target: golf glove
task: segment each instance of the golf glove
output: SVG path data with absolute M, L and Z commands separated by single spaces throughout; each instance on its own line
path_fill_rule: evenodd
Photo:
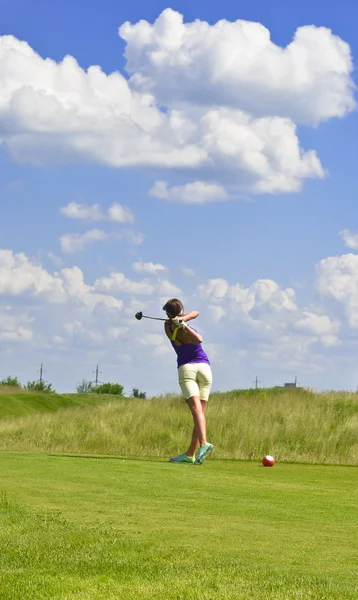
M 186 329 L 187 327 L 187 325 L 185 321 L 178 319 L 174 319 L 173 321 L 177 327 L 180 327 L 182 329 Z

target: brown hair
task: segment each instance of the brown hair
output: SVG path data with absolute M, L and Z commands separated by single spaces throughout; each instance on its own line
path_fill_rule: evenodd
M 184 311 L 184 307 L 182 303 L 179 299 L 174 298 L 169 300 L 168 300 L 164 306 L 163 305 L 163 310 L 167 312 L 168 315 L 173 318 L 178 316 Z

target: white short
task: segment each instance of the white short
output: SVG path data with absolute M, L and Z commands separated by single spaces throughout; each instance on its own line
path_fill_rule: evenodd
M 210 365 L 206 363 L 190 363 L 180 366 L 178 370 L 179 385 L 186 400 L 194 396 L 200 397 L 200 400 L 208 401 L 212 384 L 212 374 Z

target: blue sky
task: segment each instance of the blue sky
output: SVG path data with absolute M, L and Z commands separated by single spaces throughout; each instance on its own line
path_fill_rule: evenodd
M 158 324 L 133 320 L 136 309 L 160 315 L 163 301 L 174 294 L 183 298 L 187 309 L 196 308 L 201 312 L 198 323 L 213 365 L 215 389 L 250 386 L 256 375 L 264 385 L 280 384 L 297 376 L 303 385 L 320 388 L 356 388 L 358 379 L 355 357 L 358 338 L 358 261 L 356 156 L 358 142 L 354 67 L 358 49 L 354 26 L 358 8 L 345 1 L 338 7 L 319 2 L 252 2 L 188 3 L 89 1 L 50 3 L 0 0 L 2 18 L 0 26 L 0 142 L 0 328 L 1 376 L 18 375 L 23 382 L 34 378 L 41 362 L 57 391 L 70 391 L 99 364 L 103 379 L 122 382 L 128 391 L 137 386 L 151 394 L 176 391 L 175 358 Z

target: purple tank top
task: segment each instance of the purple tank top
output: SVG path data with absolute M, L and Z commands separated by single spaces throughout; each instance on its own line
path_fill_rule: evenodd
M 184 364 L 193 363 L 206 363 L 210 365 L 210 362 L 201 344 L 199 343 L 197 344 L 183 343 L 180 345 L 176 345 L 171 339 L 171 343 L 177 355 L 177 364 L 178 368 Z

